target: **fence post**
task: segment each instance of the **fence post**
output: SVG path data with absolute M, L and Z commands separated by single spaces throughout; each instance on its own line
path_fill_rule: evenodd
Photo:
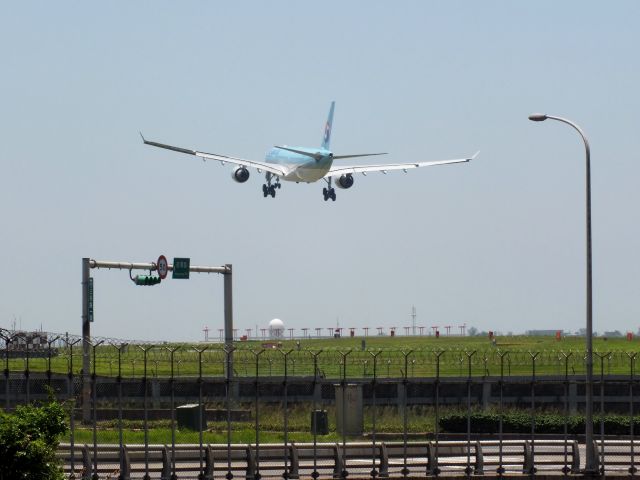
M 49 388 L 51 388 L 52 372 L 51 368 L 52 346 L 53 343 L 60 339 L 60 336 L 55 336 L 54 338 L 47 341 L 48 345 L 48 350 L 47 369 L 46 373 L 47 377 L 47 384 Z
M 5 381 L 5 408 L 8 410 L 10 407 L 10 402 L 9 398 L 10 394 L 10 387 L 9 380 L 10 382 L 9 355 L 9 350 L 11 341 L 15 338 L 16 335 L 10 335 L 0 334 L 5 342 L 5 367 L 4 371 Z
M 630 451 L 631 459 L 631 464 L 628 470 L 633 477 L 637 473 L 637 469 L 635 466 L 634 432 L 634 404 L 633 406 L 634 398 L 633 394 L 634 370 L 634 364 L 637 354 L 636 352 L 626 352 L 629 359 L 629 406 L 630 428 L 631 452 Z
M 499 418 L 499 464 L 496 471 L 500 477 L 505 473 L 505 469 L 503 465 L 503 432 L 504 410 L 504 361 L 505 357 L 510 352 L 498 352 L 500 359 L 500 369 L 499 392 L 499 409 L 500 413 Z
M 318 356 L 322 353 L 322 349 L 317 352 L 309 352 L 313 358 L 313 368 L 314 372 L 313 389 L 313 409 L 314 415 L 316 415 L 317 405 L 317 399 L 316 390 L 318 382 Z M 314 417 L 315 427 L 313 430 L 313 471 L 311 477 L 315 480 L 319 477 L 319 473 L 317 470 L 317 436 L 318 424 L 317 417 Z
M 284 364 L 284 378 L 283 382 L 284 396 L 284 407 L 283 411 L 284 421 L 283 427 L 284 431 L 284 449 L 283 454 L 284 466 L 284 470 L 282 477 L 286 480 L 290 477 L 288 458 L 288 382 L 288 357 L 293 351 L 292 349 L 285 352 L 280 350 L 283 356 Z
M 377 362 L 378 356 L 381 352 L 381 349 L 376 352 L 369 351 L 369 353 L 372 357 L 373 361 L 373 375 L 371 384 L 372 390 L 372 469 L 370 472 L 371 478 L 375 479 L 379 474 L 379 473 L 376 467 L 376 415 L 377 399 L 376 395 L 377 379 Z
M 412 349 L 407 352 L 402 352 L 404 358 L 403 387 L 404 391 L 403 400 L 403 469 L 401 470 L 402 476 L 406 478 L 409 474 L 409 470 L 407 466 L 407 407 L 408 385 L 408 357 L 413 353 Z
M 433 459 L 429 464 L 427 468 L 427 474 L 431 474 L 438 476 L 440 472 L 438 465 L 438 455 L 440 430 L 439 427 L 439 406 L 440 400 L 439 395 L 441 379 L 440 378 L 440 374 L 441 356 L 446 352 L 443 350 L 433 352 L 436 358 L 436 361 L 435 392 L 435 453 L 432 458 Z
M 149 469 L 149 458 L 148 435 L 148 391 L 147 369 L 148 365 L 147 356 L 149 351 L 155 347 L 153 346 L 144 346 L 138 345 L 138 347 L 143 353 L 143 375 L 142 382 L 144 391 L 143 400 L 143 410 L 144 416 L 143 420 L 144 436 L 144 451 L 145 471 L 145 475 L 143 476 L 143 480 L 150 480 Z
M 170 480 L 177 480 L 176 469 L 176 461 L 175 448 L 176 442 L 175 407 L 175 391 L 174 358 L 175 352 L 179 350 L 180 346 L 175 347 L 164 347 L 169 351 L 170 359 L 170 377 L 169 381 L 170 391 L 171 426 L 171 473 Z
M 94 480 L 98 480 L 97 453 L 97 396 L 96 353 L 97 347 L 104 343 L 104 339 L 94 343 L 89 342 L 91 346 L 93 355 L 91 382 L 91 402 L 92 424 L 93 450 L 93 474 L 91 478 Z
M 260 478 L 259 469 L 260 456 L 259 417 L 259 357 L 265 350 L 263 349 L 257 352 L 251 349 L 251 353 L 255 356 L 255 383 L 254 381 L 255 389 L 255 442 L 256 446 L 255 471 L 251 473 L 258 479 Z
M 25 341 L 25 367 L 24 371 L 25 385 L 25 397 L 27 405 L 30 401 L 30 370 L 29 359 L 30 361 L 29 352 L 29 340 L 26 334 L 24 334 L 23 337 Z
M 605 444 L 604 433 L 604 390 L 605 392 L 604 383 L 604 359 L 610 357 L 611 352 L 601 354 L 597 352 L 593 352 L 600 360 L 600 423 L 600 468 L 599 470 L 601 475 L 604 475 L 605 469 L 605 465 L 604 448 Z
M 569 383 L 568 368 L 569 358 L 572 356 L 573 352 L 565 353 L 566 352 L 561 352 L 564 358 L 565 367 L 564 394 L 564 423 L 563 430 L 564 452 L 564 462 L 565 464 L 562 471 L 565 476 L 572 472 L 572 468 L 568 465 L 568 423 L 569 409 L 568 405 L 569 389 Z
M 72 480 L 75 479 L 75 394 L 74 387 L 73 364 L 73 346 L 81 341 L 81 338 L 71 342 L 67 338 L 65 341 L 69 349 L 69 356 L 68 387 L 68 398 L 70 406 L 70 461 L 71 473 L 68 479 Z
M 346 389 L 347 381 L 346 383 L 347 369 L 347 357 L 352 351 L 351 349 L 346 352 L 338 351 L 342 358 L 343 372 L 341 381 L 342 389 L 342 414 L 341 418 L 342 422 L 342 460 L 341 462 L 342 468 L 340 472 L 340 478 L 346 480 L 348 474 L 346 460 L 346 430 L 345 426 L 346 410 Z
M 232 386 L 231 384 L 233 376 L 232 367 L 233 360 L 232 355 L 235 348 L 232 344 L 230 345 L 225 345 L 224 350 L 226 367 L 225 372 L 225 382 L 226 390 L 225 390 L 227 417 L 227 469 L 226 480 L 230 480 L 234 477 L 231 468 L 231 391 Z M 259 475 L 257 472 L 254 480 L 259 480 Z
M 467 465 L 464 471 L 467 476 L 471 476 L 473 472 L 473 468 L 471 466 L 470 456 L 471 442 L 471 398 L 472 376 L 472 358 L 476 353 L 476 351 L 469 352 L 465 351 L 467 357 L 468 365 L 467 390 Z
M 202 361 L 202 354 L 209 348 L 206 346 L 201 349 L 194 348 L 198 355 L 198 416 L 199 422 L 198 427 L 199 437 L 199 464 L 200 472 L 198 476 L 198 480 L 203 480 L 204 476 L 204 462 L 203 439 L 203 424 L 205 421 L 205 414 L 203 406 L 203 390 Z
M 531 393 L 531 460 L 530 467 L 528 473 L 533 476 L 537 472 L 537 468 L 535 466 L 535 393 L 536 371 L 536 359 L 540 352 L 534 352 L 536 353 L 528 352 L 531 358 L 532 366 Z
M 112 344 L 113 347 L 116 348 L 118 357 L 117 363 L 118 367 L 116 381 L 118 393 L 118 435 L 119 441 L 120 463 L 120 467 L 119 480 L 128 480 L 125 470 L 125 466 L 128 466 L 128 461 L 124 447 L 123 437 L 122 412 L 122 352 L 127 345 L 125 342 L 120 344 Z

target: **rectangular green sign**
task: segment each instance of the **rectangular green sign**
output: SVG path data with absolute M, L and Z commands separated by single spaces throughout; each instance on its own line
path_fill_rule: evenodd
M 172 279 L 189 279 L 190 265 L 190 258 L 174 258 L 173 263 L 173 268 Z
M 87 308 L 88 314 L 88 321 L 93 323 L 94 319 L 94 286 L 93 277 L 90 276 L 88 286 L 88 310 Z

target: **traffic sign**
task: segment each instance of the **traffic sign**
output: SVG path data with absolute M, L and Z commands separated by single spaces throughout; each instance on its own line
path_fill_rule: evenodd
M 160 255 L 157 261 L 157 270 L 160 278 L 163 280 L 165 279 L 168 273 L 168 263 L 166 258 L 164 255 Z
M 88 321 L 93 323 L 94 319 L 94 281 L 93 277 L 89 277 L 88 282 L 88 304 L 87 308 L 88 316 Z
M 173 270 L 172 279 L 189 279 L 190 265 L 190 258 L 174 258 L 173 263 Z

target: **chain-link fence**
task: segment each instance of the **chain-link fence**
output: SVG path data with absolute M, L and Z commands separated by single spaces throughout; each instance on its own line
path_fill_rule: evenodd
M 54 396 L 69 409 L 70 432 L 60 451 L 69 478 L 230 478 L 241 475 L 255 480 L 268 476 L 291 478 L 408 477 L 457 473 L 466 475 L 551 472 L 568 475 L 583 471 L 587 454 L 594 456 L 598 472 L 636 473 L 635 412 L 638 407 L 634 352 L 594 353 L 594 384 L 585 384 L 583 352 L 546 351 L 542 352 L 438 350 L 429 351 L 353 350 L 310 351 L 294 348 L 225 349 L 219 346 L 92 344 L 89 372 L 81 371 L 82 354 L 78 338 L 49 340 L 38 349 L 14 348 L 11 338 L 3 338 L 4 374 L 0 384 L 0 396 L 5 409 Z M 594 445 L 585 445 L 585 397 L 590 387 L 594 394 Z

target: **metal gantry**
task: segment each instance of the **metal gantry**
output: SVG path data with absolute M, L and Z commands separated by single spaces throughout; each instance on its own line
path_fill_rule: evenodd
M 88 258 L 82 258 L 82 336 L 83 358 L 82 411 L 83 421 L 90 421 L 90 397 L 91 393 L 90 368 L 90 355 L 92 346 L 90 308 L 90 287 L 92 289 L 90 271 L 92 269 L 113 269 L 130 271 L 135 270 L 142 270 L 151 272 L 158 271 L 158 266 L 156 262 L 142 263 L 96 260 Z M 189 266 L 189 272 L 198 273 L 215 273 L 224 275 L 224 310 L 225 344 L 230 349 L 233 345 L 233 322 L 232 289 L 232 264 L 226 264 L 218 267 L 204 266 Z M 227 375 L 233 376 L 233 361 L 229 358 Z M 169 273 L 174 270 L 174 266 L 169 263 L 168 268 Z

